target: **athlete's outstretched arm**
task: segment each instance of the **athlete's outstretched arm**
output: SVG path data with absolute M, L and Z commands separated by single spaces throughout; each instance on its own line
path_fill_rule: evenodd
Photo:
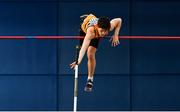
M 122 20 L 121 18 L 114 18 L 116 19 L 112 19 L 110 23 L 111 23 L 111 26 L 110 31 L 114 30 L 114 34 L 112 38 L 109 40 L 112 41 L 112 46 L 117 46 L 119 43 L 119 37 L 118 39 L 119 33 L 121 28 Z
M 87 30 L 86 36 L 85 37 L 81 48 L 79 53 L 78 64 L 80 64 L 88 48 L 91 41 L 91 39 L 95 37 L 94 30 L 94 28 L 93 27 L 89 27 Z M 76 62 L 72 62 L 74 63 L 70 64 L 70 65 L 73 70 L 74 66 L 75 68 Z

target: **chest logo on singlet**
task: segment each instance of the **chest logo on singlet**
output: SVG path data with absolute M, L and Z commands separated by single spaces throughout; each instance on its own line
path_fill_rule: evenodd
M 89 27 L 94 25 L 97 24 L 98 20 L 98 18 L 94 18 L 90 19 L 87 26 Z

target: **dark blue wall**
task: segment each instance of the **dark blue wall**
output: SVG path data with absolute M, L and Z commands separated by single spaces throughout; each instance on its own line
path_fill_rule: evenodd
M 97 63 L 94 86 L 94 91 L 91 93 L 86 93 L 83 91 L 87 76 L 87 69 L 86 64 L 87 60 L 86 55 L 80 67 L 79 78 L 78 110 L 180 110 L 180 102 L 179 92 L 180 55 L 179 51 L 180 45 L 180 40 L 150 40 L 136 39 L 128 40 L 120 39 L 121 44 L 117 48 L 112 48 L 108 38 L 101 41 L 97 54 Z M 180 2 L 175 0 L 165 0 L 167 1 L 158 0 L 154 1 L 150 0 L 120 0 L 106 0 L 102 1 L 98 0 L 39 0 L 0 0 L 0 36 L 8 35 L 11 36 L 19 36 L 58 35 L 73 36 L 78 35 L 79 23 L 79 16 L 85 13 L 93 13 L 99 16 L 107 16 L 111 18 L 120 17 L 123 19 L 122 29 L 119 35 L 132 35 L 155 36 L 180 36 L 179 28 L 180 20 L 179 8 Z M 75 52 L 75 45 L 78 44 L 78 40 L 72 39 L 48 39 L 44 40 L 32 39 L 25 39 L 19 40 L 11 39 L 0 39 L 0 110 L 72 110 L 73 106 L 74 71 L 69 69 L 69 64 L 74 60 Z

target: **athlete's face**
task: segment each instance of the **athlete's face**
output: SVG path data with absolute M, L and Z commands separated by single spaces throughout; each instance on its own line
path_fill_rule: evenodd
M 103 37 L 109 34 L 107 33 L 110 31 L 100 28 L 98 28 L 98 32 L 100 37 Z

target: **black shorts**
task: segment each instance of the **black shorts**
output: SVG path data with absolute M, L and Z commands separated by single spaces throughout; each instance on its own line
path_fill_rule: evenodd
M 98 48 L 99 44 L 99 40 L 101 39 L 98 38 L 94 38 L 96 39 L 92 39 L 89 46 L 94 46 L 92 47 Z M 80 33 L 79 31 L 80 35 L 81 36 L 85 36 L 86 35 L 80 28 Z M 80 46 L 82 46 L 84 39 L 83 37 L 81 40 L 80 38 Z

